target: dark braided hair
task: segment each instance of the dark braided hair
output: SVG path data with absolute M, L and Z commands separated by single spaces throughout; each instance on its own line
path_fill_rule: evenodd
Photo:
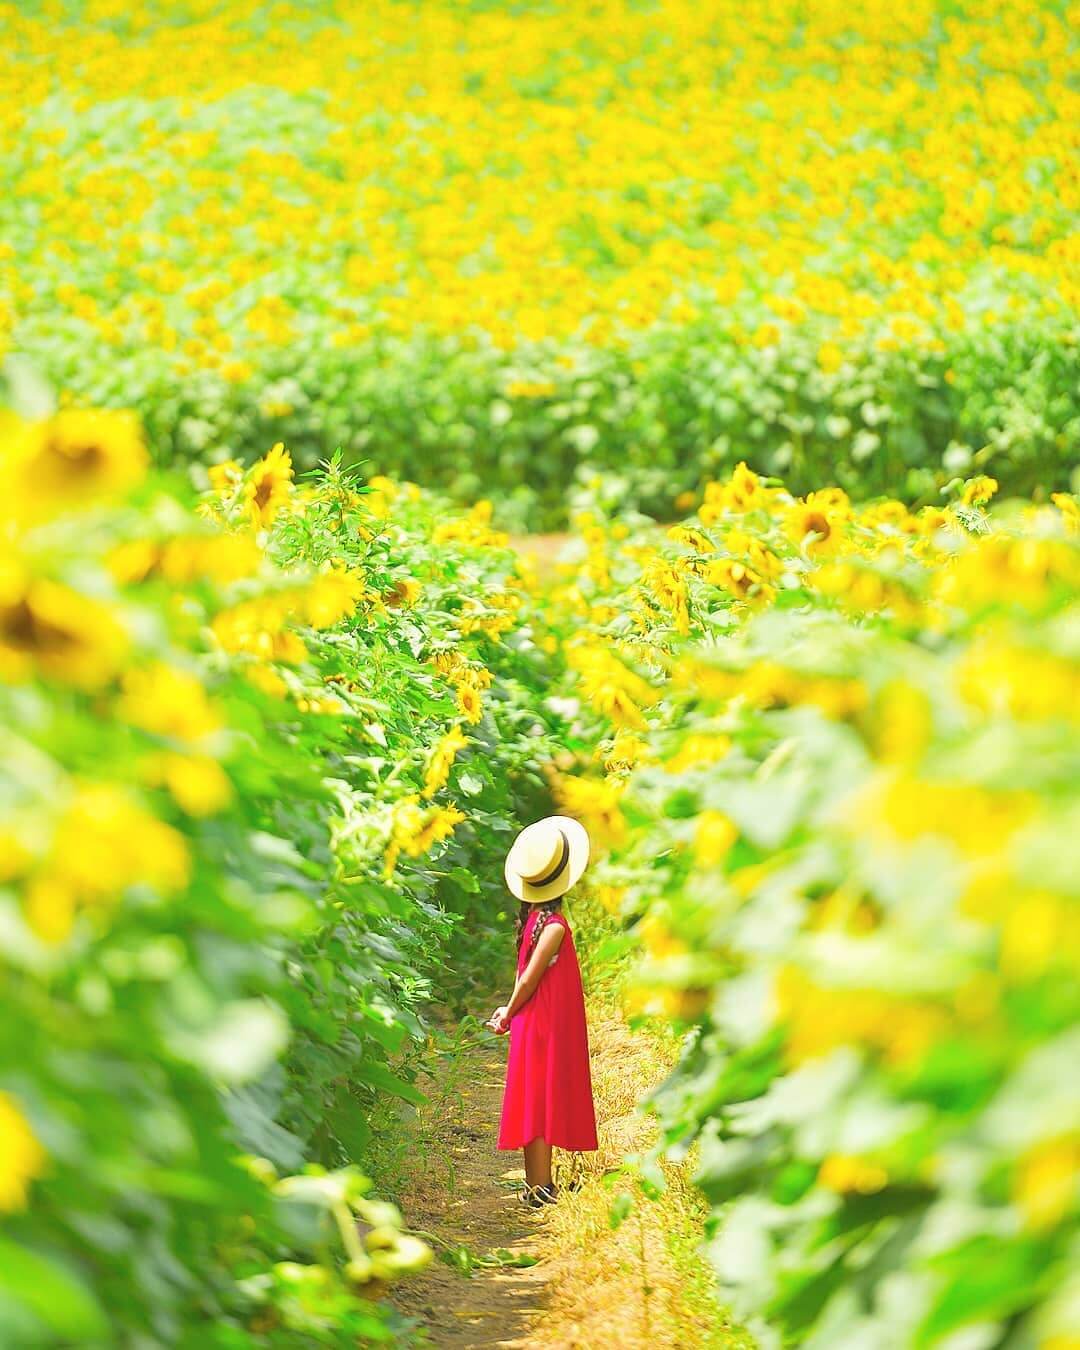
M 561 912 L 562 904 L 562 896 L 539 904 L 521 901 L 515 926 L 515 943 L 517 951 L 520 954 L 525 928 L 532 911 L 539 911 L 539 916 L 532 932 L 529 953 L 530 958 L 543 928 L 555 913 Z

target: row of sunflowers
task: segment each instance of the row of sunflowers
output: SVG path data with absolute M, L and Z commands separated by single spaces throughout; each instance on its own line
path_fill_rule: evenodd
M 432 1255 L 364 1174 L 375 1106 L 389 1097 L 420 1101 L 408 1047 L 424 1040 L 423 1008 L 442 978 L 443 948 L 464 915 L 499 911 L 496 859 L 539 782 L 552 720 L 526 697 L 547 658 L 530 639 L 521 569 L 481 507 L 457 517 L 415 490 L 378 478 L 363 486 L 335 465 L 301 483 L 280 444 L 250 467 L 216 465 L 198 499 L 185 482 L 152 474 L 139 425 L 125 413 L 50 409 L 41 389 L 23 384 L 0 426 L 0 1342 L 5 1346 L 276 1346 L 410 1343 L 411 1333 L 380 1299 L 387 1285 Z
M 622 509 L 599 481 L 577 516 L 578 533 L 548 618 L 565 642 L 576 764 L 564 757 L 554 790 L 606 846 L 596 893 L 637 935 L 643 958 L 630 996 L 635 1012 L 673 1019 L 690 1033 L 680 1065 L 654 1098 L 673 1155 L 697 1148 L 697 1180 L 712 1205 L 709 1250 L 725 1294 L 765 1348 L 1076 1347 L 1080 1330 L 1076 1260 L 1080 1213 L 1080 843 L 1080 506 L 1067 494 L 1041 505 L 996 500 L 993 480 L 974 477 L 946 505 L 914 512 L 894 499 L 857 507 L 837 488 L 798 497 L 741 466 L 727 481 L 711 483 L 686 521 L 666 529 Z
M 399 0 L 280 1 L 268 25 L 260 1 L 167 0 L 134 8 L 106 0 L 0 2 L 0 160 L 9 188 L 0 201 L 0 345 L 30 353 L 78 404 L 140 407 L 157 453 L 188 460 L 219 449 L 249 461 L 279 438 L 307 465 L 337 447 L 408 477 L 412 460 L 466 503 L 499 488 L 533 524 L 559 519 L 565 481 L 582 462 L 621 468 L 638 500 L 657 512 L 746 456 L 802 493 L 833 480 L 861 498 L 882 491 L 918 500 L 958 473 L 990 472 L 1020 493 L 1065 476 L 1080 447 L 1077 310 L 1080 305 L 1078 17 L 1066 0 L 914 0 L 913 4 L 716 0 L 482 3 L 428 0 L 415 11 Z

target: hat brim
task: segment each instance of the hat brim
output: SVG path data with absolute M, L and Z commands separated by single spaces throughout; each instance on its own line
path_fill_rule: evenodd
M 545 886 L 535 886 L 522 879 L 515 867 L 515 854 L 518 844 L 516 839 L 508 852 L 504 869 L 504 873 L 508 889 L 517 899 L 530 903 L 542 903 L 563 895 L 575 885 L 585 871 L 589 858 L 590 844 L 587 832 L 579 821 L 565 816 L 552 816 L 545 819 L 563 831 L 569 845 L 569 856 L 565 867 L 559 876 Z

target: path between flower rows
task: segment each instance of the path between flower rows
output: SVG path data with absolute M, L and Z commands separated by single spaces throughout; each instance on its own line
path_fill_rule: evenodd
M 464 1053 L 457 1063 L 444 1059 L 432 1079 L 422 1085 L 430 1101 L 417 1115 L 413 1127 L 419 1146 L 415 1167 L 400 1200 L 410 1226 L 451 1247 L 465 1246 L 474 1257 L 486 1257 L 502 1249 L 520 1256 L 531 1254 L 542 1218 L 524 1209 L 516 1196 L 523 1177 L 519 1154 L 500 1154 L 494 1147 L 505 1069 L 505 1043 L 491 1039 Z M 421 1320 L 438 1347 L 503 1347 L 535 1345 L 528 1332 L 542 1310 L 548 1274 L 541 1264 L 525 1268 L 480 1266 L 469 1277 L 440 1260 L 396 1288 L 394 1300 L 401 1311 Z
M 406 1178 L 395 1194 L 410 1227 L 425 1234 L 438 1250 L 466 1248 L 474 1258 L 488 1258 L 501 1249 L 508 1257 L 537 1257 L 534 1266 L 475 1265 L 470 1278 L 441 1260 L 393 1289 L 398 1310 L 424 1325 L 435 1347 L 517 1348 L 527 1350 L 627 1350 L 649 1346 L 691 1350 L 750 1350 L 751 1343 L 716 1302 L 713 1276 L 700 1250 L 706 1208 L 689 1179 L 693 1164 L 664 1164 L 668 1187 L 655 1201 L 636 1200 L 631 1215 L 615 1230 L 608 1221 L 612 1202 L 626 1184 L 618 1172 L 625 1156 L 647 1152 L 656 1138 L 656 1125 L 637 1105 L 668 1074 L 675 1049 L 644 1032 L 632 1032 L 617 1009 L 604 999 L 589 1000 L 591 1062 L 598 1121 L 599 1152 L 578 1158 L 580 1188 L 564 1191 L 557 1205 L 539 1212 L 524 1210 L 517 1197 L 522 1179 L 519 1154 L 501 1154 L 495 1149 L 505 1067 L 506 1042 L 471 1036 L 471 1047 L 455 1058 L 446 1054 L 422 1087 L 429 1100 L 407 1123 Z M 565 1180 L 569 1157 L 556 1151 L 556 1180 Z
M 442 1259 L 395 1287 L 392 1300 L 401 1312 L 424 1327 L 434 1347 L 523 1350 L 620 1350 L 657 1346 L 703 1350 L 750 1350 L 751 1343 L 716 1303 L 713 1276 L 700 1251 L 706 1207 L 690 1181 L 691 1164 L 664 1164 L 668 1187 L 656 1202 L 636 1201 L 631 1217 L 615 1231 L 608 1220 L 613 1198 L 623 1186 L 617 1175 L 626 1156 L 646 1153 L 656 1140 L 658 1127 L 637 1106 L 669 1073 L 677 1048 L 629 1028 L 619 1008 L 606 996 L 589 999 L 591 1063 L 600 1149 L 575 1160 L 580 1188 L 564 1191 L 557 1206 L 537 1212 L 525 1209 L 518 1198 L 524 1175 L 519 1154 L 496 1151 L 508 1042 L 485 1034 L 462 1037 L 469 1048 L 441 1056 L 421 1087 L 428 1099 L 405 1124 L 406 1175 L 396 1197 L 410 1229 L 424 1234 L 438 1252 L 465 1254 L 457 1267 Z M 540 585 L 552 585 L 569 534 L 514 536 L 510 545 L 534 566 Z M 566 1181 L 571 1158 L 556 1151 L 556 1181 Z M 452 1038 L 454 1030 L 448 1016 L 438 1019 Z

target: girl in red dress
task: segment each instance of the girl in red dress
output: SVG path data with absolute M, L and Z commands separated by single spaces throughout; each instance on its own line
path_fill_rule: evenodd
M 583 874 L 589 855 L 588 835 L 578 821 L 555 815 L 525 828 L 518 836 L 507 857 L 505 871 L 508 887 L 519 900 L 517 979 L 509 1002 L 496 1010 L 488 1024 L 496 1033 L 511 1035 L 498 1149 L 524 1149 L 526 1187 L 523 1198 L 533 1207 L 554 1202 L 556 1195 L 551 1172 L 552 1146 L 571 1151 L 596 1150 L 597 1142 L 582 982 L 571 932 L 561 909 L 562 897 Z

